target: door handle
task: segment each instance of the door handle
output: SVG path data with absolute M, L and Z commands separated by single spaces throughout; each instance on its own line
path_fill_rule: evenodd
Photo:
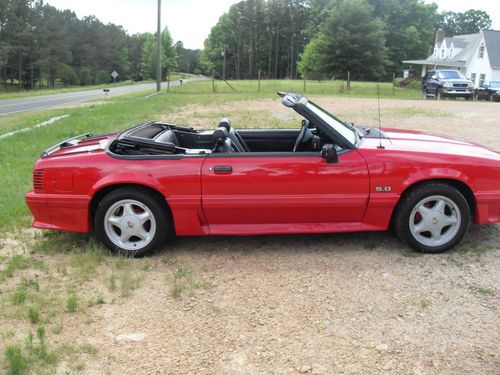
M 218 174 L 228 174 L 232 173 L 232 166 L 228 165 L 219 165 L 214 167 L 214 172 Z

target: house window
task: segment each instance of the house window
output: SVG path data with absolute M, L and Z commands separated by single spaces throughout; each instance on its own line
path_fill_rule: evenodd
M 472 82 L 475 87 L 476 79 L 476 73 L 472 73 L 470 79 Z
M 451 46 L 449 52 L 449 58 L 452 58 L 453 54 L 453 46 Z
M 443 46 L 441 50 L 441 58 L 444 58 L 445 56 L 445 47 Z
M 482 86 L 484 84 L 485 80 L 485 74 L 480 74 L 479 82 L 479 86 Z
M 437 46 L 434 46 L 434 50 L 433 55 L 436 59 L 438 56 L 438 51 Z
M 483 42 L 480 46 L 479 51 L 478 57 L 479 59 L 483 59 L 484 58 L 485 46 Z

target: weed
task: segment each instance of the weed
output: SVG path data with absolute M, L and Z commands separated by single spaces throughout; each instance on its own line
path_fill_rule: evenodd
M 80 278 L 84 280 L 89 280 L 96 272 L 97 268 L 104 258 L 104 255 L 102 249 L 94 243 L 92 241 L 87 248 L 83 251 L 76 254 L 72 257 L 72 264 L 75 270 L 76 275 Z
M 81 351 L 87 354 L 95 355 L 98 351 L 98 348 L 88 343 L 85 343 L 80 346 Z
M 115 291 L 116 289 L 116 278 L 115 274 L 112 274 L 109 279 L 108 282 L 108 287 L 110 291 Z
M 35 291 L 39 291 L 41 289 L 37 280 L 28 278 L 24 278 L 21 283 L 20 287 L 27 290 L 27 289 L 31 288 L 35 290 Z
M 26 300 L 27 294 L 27 293 L 26 289 L 22 288 L 21 288 L 12 294 L 11 299 L 13 305 L 17 305 L 24 304 Z
M 16 375 L 24 373 L 28 367 L 28 361 L 26 357 L 22 353 L 21 348 L 17 345 L 7 345 L 5 349 L 5 358 L 7 363 L 8 369 L 8 374 L 12 375 Z
M 30 307 L 27 314 L 29 321 L 33 324 L 35 324 L 39 322 L 40 320 L 40 312 L 38 308 L 36 307 Z
M 98 305 L 101 305 L 106 303 L 104 297 L 101 295 L 100 294 L 97 298 L 95 303 Z
M 207 286 L 203 283 L 198 282 L 194 277 L 191 271 L 188 267 L 184 266 L 178 269 L 173 275 L 171 289 L 171 293 L 174 298 L 180 297 L 183 291 L 187 290 L 191 290 L 198 289 L 203 286 L 203 288 Z
M 495 290 L 491 288 L 488 288 L 482 287 L 476 284 L 470 284 L 469 286 L 468 284 L 468 289 L 473 292 L 486 295 L 495 295 Z
M 422 309 L 426 309 L 430 307 L 431 305 L 431 301 L 429 300 L 422 300 L 420 304 Z
M 68 312 L 75 312 L 78 308 L 78 303 L 77 299 L 76 294 L 72 293 L 68 298 L 67 300 L 66 307 Z
M 138 288 L 143 279 L 143 275 L 137 275 L 126 271 L 122 271 L 119 276 L 120 292 L 121 296 L 125 297 L 131 294 L 130 292 Z
M 7 263 L 4 269 L 0 274 L 0 280 L 2 280 L 6 278 L 11 278 L 16 270 L 23 270 L 28 268 L 29 267 L 29 263 L 28 259 L 20 255 L 16 255 L 12 257 L 11 257 Z

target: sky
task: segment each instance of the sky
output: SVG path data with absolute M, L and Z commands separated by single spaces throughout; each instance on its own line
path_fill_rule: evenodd
M 241 0 L 162 0 L 162 28 L 167 25 L 172 35 L 174 41 L 181 40 L 186 48 L 199 49 L 203 48 L 203 43 L 210 32 L 211 27 L 215 25 L 222 14 L 228 11 L 230 6 Z M 81 18 L 88 15 L 94 15 L 104 23 L 112 23 L 123 26 L 126 31 L 130 34 L 141 32 L 155 32 L 157 22 L 157 0 L 46 0 L 46 2 L 60 9 L 71 9 Z M 437 3 L 440 11 L 447 11 L 462 12 L 472 8 L 486 11 L 493 21 L 493 29 L 500 30 L 500 0 L 423 0 L 428 3 L 433 2 Z

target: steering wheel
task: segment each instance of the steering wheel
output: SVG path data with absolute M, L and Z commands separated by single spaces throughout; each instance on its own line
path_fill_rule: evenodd
M 307 120 L 303 120 L 302 122 L 302 126 L 299 134 L 296 140 L 293 150 L 293 152 L 297 152 L 297 149 L 304 139 L 309 125 L 309 121 Z

